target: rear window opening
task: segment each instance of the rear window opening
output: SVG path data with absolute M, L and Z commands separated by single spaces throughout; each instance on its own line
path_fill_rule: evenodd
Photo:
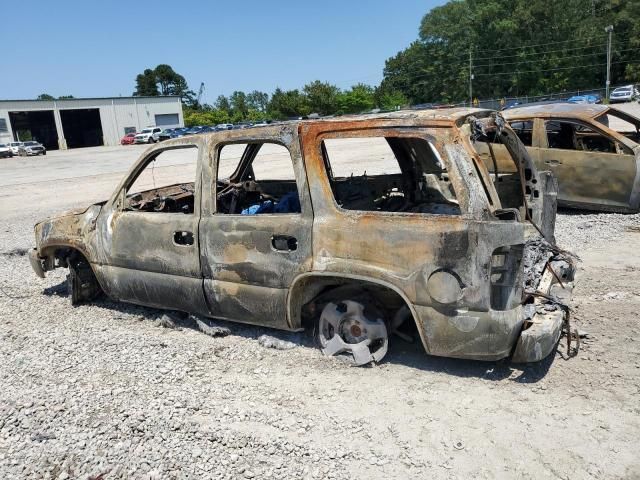
M 461 215 L 461 210 L 447 171 L 439 152 L 428 140 L 416 137 L 379 137 L 325 138 L 320 145 L 335 200 L 339 207 L 348 210 L 413 213 L 420 214 Z
M 520 162 L 520 157 L 526 153 L 521 142 L 526 145 L 531 143 L 532 122 L 526 121 L 518 121 L 511 125 L 516 130 L 503 129 L 499 134 L 494 126 L 485 125 L 485 133 L 471 138 L 472 144 L 488 173 L 488 181 L 492 183 L 500 203 L 499 207 L 502 211 L 496 211 L 496 215 L 499 219 L 506 220 L 514 219 L 514 215 L 503 212 L 508 209 L 517 210 L 521 219 L 525 219 L 527 214 L 531 215 L 531 209 L 526 209 L 523 195 L 530 202 L 540 197 L 540 193 L 536 185 L 537 181 L 532 170 L 522 164 L 522 180 L 517 166 Z M 490 202 L 497 208 L 496 202 Z M 485 192 L 489 189 L 485 186 Z M 488 198 L 492 197 L 487 193 Z

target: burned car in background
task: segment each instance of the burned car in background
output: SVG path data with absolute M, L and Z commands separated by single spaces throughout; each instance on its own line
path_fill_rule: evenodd
M 552 104 L 511 109 L 502 113 L 524 144 L 539 169 L 550 170 L 557 177 L 559 185 L 558 202 L 560 206 L 626 213 L 640 211 L 640 120 L 620 110 L 603 105 L 588 105 L 558 103 Z M 513 173 L 514 169 L 504 147 L 497 145 L 493 150 L 499 171 Z M 492 168 L 491 152 L 486 147 L 480 152 L 488 168 Z
M 117 187 L 109 200 L 35 225 L 36 248 L 30 254 L 33 269 L 40 276 L 57 267 L 68 267 L 72 303 L 89 300 L 102 291 L 115 300 L 292 331 L 311 325 L 324 354 L 343 354 L 359 365 L 383 359 L 391 336 L 414 324 L 428 354 L 490 361 L 510 356 L 517 361 L 539 361 L 554 349 L 566 318 L 565 307 L 554 299 L 554 289 L 571 284 L 574 267 L 553 244 L 557 185 L 549 172 L 539 172 L 515 134 L 496 112 L 477 109 L 430 110 L 290 122 L 168 140 L 147 150 Z M 488 138 L 499 139 L 514 162 L 515 173 L 493 178 L 476 151 Z

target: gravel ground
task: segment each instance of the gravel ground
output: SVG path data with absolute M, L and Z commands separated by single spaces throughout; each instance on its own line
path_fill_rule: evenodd
M 562 209 L 558 213 L 558 218 L 556 228 L 556 242 L 561 246 L 579 254 L 587 248 L 598 249 L 610 247 L 612 242 L 622 237 L 629 228 L 640 228 L 640 214 L 587 213 L 577 210 Z
M 638 311 L 640 307 L 640 259 L 637 254 L 639 215 L 559 213 L 557 231 L 559 243 L 582 257 L 573 303 L 573 323 L 586 333 L 578 357 L 567 359 L 564 342 L 546 362 L 524 367 L 502 362 L 487 363 L 426 357 L 420 345 L 394 340 L 382 365 L 354 369 L 338 359 L 323 357 L 307 335 L 283 335 L 261 328 L 226 323 L 231 335 L 212 338 L 193 328 L 169 329 L 156 326 L 160 311 L 102 300 L 74 308 L 69 305 L 64 271 L 58 269 L 43 280 L 32 274 L 25 252 L 33 243 L 32 227 L 36 220 L 77 205 L 79 195 L 97 195 L 90 180 L 83 179 L 70 201 L 58 193 L 59 184 L 48 181 L 0 193 L 14 205 L 22 201 L 22 210 L 0 214 L 0 479 L 235 478 L 518 478 L 533 479 L 640 478 L 636 441 L 640 435 L 640 369 Z M 287 351 L 263 348 L 256 339 L 267 333 L 299 344 Z

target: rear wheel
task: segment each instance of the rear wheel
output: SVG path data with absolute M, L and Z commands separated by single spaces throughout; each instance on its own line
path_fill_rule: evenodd
M 318 320 L 317 329 L 317 339 L 324 354 L 329 355 L 347 354 L 351 356 L 355 365 L 364 365 L 373 361 L 378 362 L 386 355 L 388 347 L 388 335 L 385 319 L 371 303 L 358 298 L 358 301 L 347 299 L 329 302 L 324 307 Z

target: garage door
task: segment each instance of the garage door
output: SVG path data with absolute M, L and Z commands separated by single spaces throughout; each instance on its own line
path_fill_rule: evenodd
M 166 126 L 168 127 L 179 126 L 179 114 L 155 114 L 155 126 Z

